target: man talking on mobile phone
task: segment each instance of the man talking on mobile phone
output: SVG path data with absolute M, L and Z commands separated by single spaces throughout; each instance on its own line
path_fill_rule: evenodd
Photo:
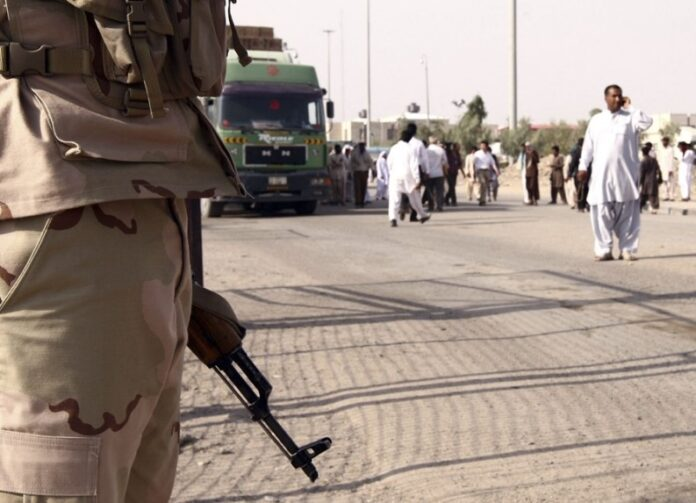
M 636 260 L 640 229 L 640 197 L 639 184 L 640 166 L 638 152 L 640 133 L 650 128 L 654 120 L 644 113 L 633 108 L 631 98 L 624 96 L 620 85 L 610 85 L 605 90 L 606 109 L 591 119 L 585 138 L 578 175 L 579 181 L 585 181 L 590 163 L 593 170 L 589 188 L 588 201 L 595 241 L 594 250 L 596 261 L 613 261 L 612 251 L 614 235 L 618 238 L 619 259 L 630 261 Z

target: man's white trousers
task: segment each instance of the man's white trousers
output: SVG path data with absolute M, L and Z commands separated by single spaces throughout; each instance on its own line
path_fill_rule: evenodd
M 397 180 L 390 180 L 389 187 L 389 220 L 397 220 L 397 215 L 399 211 L 401 202 L 401 194 L 405 194 L 408 196 L 410 204 L 413 210 L 415 210 L 421 219 L 427 216 L 423 208 L 420 195 L 420 191 L 416 190 L 410 191 L 407 190 L 405 181 Z
M 682 199 L 690 199 L 691 188 L 692 182 L 692 173 L 693 169 L 691 167 L 687 168 L 680 166 L 679 173 L 679 182 L 681 191 L 681 195 Z
M 523 200 L 525 204 L 530 203 L 528 191 L 527 192 L 526 169 L 521 169 L 521 180 L 523 195 Z
M 602 256 L 612 251 L 614 234 L 618 239 L 620 252 L 636 254 L 638 249 L 640 229 L 640 200 L 625 202 L 612 202 L 591 206 L 591 221 L 595 239 L 594 250 L 596 256 Z

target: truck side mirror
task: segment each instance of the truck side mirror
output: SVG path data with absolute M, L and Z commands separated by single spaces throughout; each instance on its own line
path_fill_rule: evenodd
M 329 100 L 326 105 L 326 111 L 327 117 L 332 120 L 335 116 L 335 106 L 333 101 Z

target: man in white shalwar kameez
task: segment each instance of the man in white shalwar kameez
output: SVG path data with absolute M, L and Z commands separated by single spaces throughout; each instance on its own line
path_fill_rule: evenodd
M 377 200 L 386 199 L 388 194 L 389 176 L 389 171 L 387 159 L 387 151 L 382 151 L 379 156 L 376 167 L 377 173 L 377 190 L 375 198 Z
M 387 160 L 389 172 L 389 218 L 392 228 L 397 226 L 397 215 L 400 209 L 402 193 L 407 196 L 411 207 L 417 214 L 421 223 L 425 223 L 430 217 L 424 210 L 421 202 L 420 191 L 421 179 L 417 154 L 409 143 L 412 138 L 412 133 L 407 130 L 402 133 L 401 140 L 390 149 Z
M 679 154 L 676 156 L 679 161 L 679 184 L 682 201 L 690 201 L 691 197 L 692 178 L 694 166 L 696 159 L 696 155 L 687 142 L 679 142 Z
M 596 261 L 612 260 L 613 238 L 616 234 L 619 244 L 620 258 L 626 260 L 635 260 L 639 242 L 640 224 L 640 197 L 639 186 L 640 166 L 638 152 L 640 133 L 648 129 L 654 121 L 643 112 L 633 109 L 629 98 L 624 96 L 621 88 L 615 84 L 606 88 L 605 92 L 606 110 L 591 119 L 585 138 L 579 170 L 581 180 L 587 178 L 588 167 L 592 163 L 592 175 L 590 181 L 588 198 L 595 241 L 594 250 Z

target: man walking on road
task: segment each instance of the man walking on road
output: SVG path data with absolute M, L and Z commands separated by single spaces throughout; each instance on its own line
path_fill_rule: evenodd
M 475 158 L 476 148 L 472 146 L 469 151 L 465 158 L 464 165 L 464 175 L 466 182 L 466 188 L 468 199 L 469 201 L 473 201 L 473 196 L 474 190 L 476 183 L 475 162 Z
M 551 172 L 550 176 L 551 194 L 551 202 L 548 204 L 557 204 L 557 199 L 559 195 L 563 204 L 567 206 L 567 199 L 565 189 L 564 173 L 563 173 L 565 162 L 564 157 L 560 155 L 560 150 L 558 146 L 553 146 L 552 149 Z
M 527 189 L 527 185 L 526 170 L 527 162 L 526 143 L 522 143 L 520 147 L 522 148 L 518 157 L 518 169 L 520 170 L 522 190 L 523 194 L 523 202 L 525 205 L 529 203 L 529 197 Z
M 420 223 L 424 223 L 431 217 L 423 210 L 419 190 L 421 182 L 418 157 L 410 143 L 413 137 L 411 130 L 408 129 L 402 133 L 401 140 L 391 148 L 387 161 L 390 175 L 389 180 L 389 219 L 392 227 L 397 227 L 397 214 L 400 209 L 402 195 L 406 196 L 411 206 L 420 218 Z
M 662 140 L 662 148 L 658 150 L 658 160 L 665 189 L 664 201 L 674 201 L 677 184 L 674 171 L 677 154 L 671 144 L 671 139 L 665 136 Z
M 329 172 L 332 183 L 332 203 L 335 204 L 345 205 L 345 197 L 346 175 L 348 161 L 342 152 L 341 146 L 337 143 L 329 157 Z
M 369 172 L 373 167 L 373 162 L 371 156 L 367 151 L 365 142 L 361 142 L 352 152 L 350 158 L 350 166 L 353 177 L 355 204 L 356 207 L 360 208 L 364 207 L 366 195 Z
M 588 167 L 592 163 L 593 171 L 589 189 L 588 202 L 590 206 L 592 226 L 595 239 L 594 252 L 596 261 L 612 261 L 613 235 L 618 237 L 620 253 L 620 258 L 626 260 L 635 260 L 638 248 L 640 228 L 640 197 L 639 186 L 640 166 L 638 152 L 640 133 L 648 129 L 654 121 L 643 112 L 634 109 L 630 98 L 624 97 L 621 87 L 617 85 L 610 85 L 605 90 L 605 98 L 607 109 L 593 117 L 589 124 L 583 148 L 578 175 L 581 181 L 586 180 Z
M 532 147 L 531 143 L 527 143 L 525 147 L 526 151 L 526 167 L 525 171 L 526 177 L 526 184 L 528 199 L 527 205 L 537 205 L 540 198 L 539 183 L 539 166 L 540 160 L 538 152 Z
M 480 148 L 474 156 L 474 167 L 477 180 L 479 184 L 479 206 L 485 206 L 488 192 L 488 187 L 490 175 L 488 170 L 492 170 L 499 175 L 499 172 L 495 160 L 492 156 L 488 141 L 482 141 L 480 144 Z
M 427 151 L 429 171 L 429 177 L 427 181 L 427 190 L 430 194 L 429 205 L 429 210 L 432 211 L 434 207 L 440 212 L 443 211 L 444 201 L 444 190 L 445 172 L 449 169 L 446 151 L 439 144 L 438 138 L 430 137 Z
M 680 142 L 678 146 L 679 148 L 679 153 L 678 158 L 680 162 L 679 167 L 679 182 L 682 201 L 690 201 L 691 188 L 692 184 L 692 179 L 694 164 L 696 161 L 696 155 L 690 145 L 685 142 Z
M 580 138 L 577 142 L 576 146 L 571 150 L 571 159 L 568 171 L 567 180 L 573 180 L 575 187 L 574 205 L 570 209 L 576 209 L 581 213 L 588 209 L 587 207 L 588 185 L 591 178 L 591 163 L 588 167 L 587 175 L 581 180 L 579 176 L 580 158 L 581 160 L 582 150 L 584 143 L 584 138 Z

